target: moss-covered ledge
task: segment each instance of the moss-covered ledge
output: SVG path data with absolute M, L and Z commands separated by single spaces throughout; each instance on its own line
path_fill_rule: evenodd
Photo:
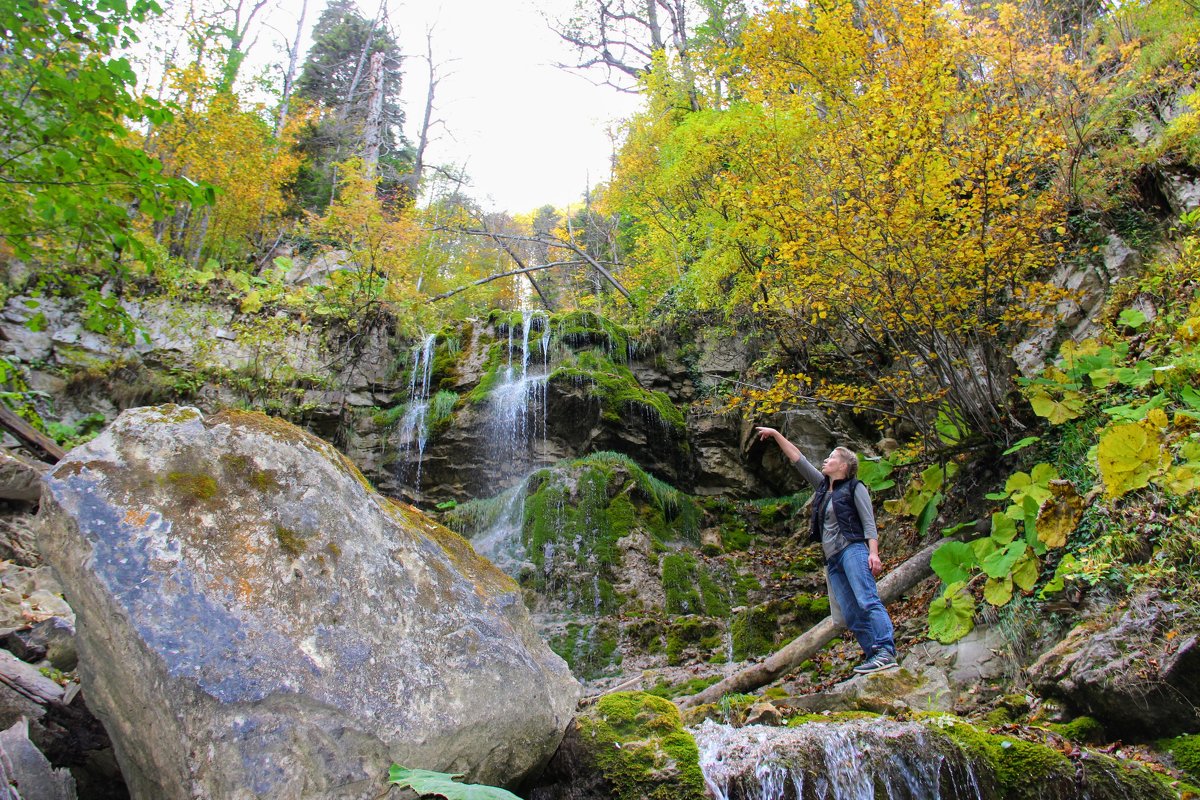
M 596 704 L 582 710 L 575 719 L 546 773 L 543 782 L 555 784 L 560 790 L 558 796 L 611 798 L 615 800 L 703 800 L 707 797 L 695 738 L 684 729 L 678 709 L 668 700 L 642 692 L 619 692 L 602 697 Z

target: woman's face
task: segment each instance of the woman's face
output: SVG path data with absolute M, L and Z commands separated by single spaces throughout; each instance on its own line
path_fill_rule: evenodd
M 822 464 L 821 472 L 832 480 L 841 480 L 846 478 L 848 474 L 848 469 L 846 464 L 837 452 L 831 452 Z

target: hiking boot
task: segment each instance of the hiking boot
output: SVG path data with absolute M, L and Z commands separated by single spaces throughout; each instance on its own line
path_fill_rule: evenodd
M 886 649 L 880 649 L 864 662 L 854 668 L 854 672 L 860 674 L 869 674 L 888 670 L 896 668 L 898 665 L 894 654 Z

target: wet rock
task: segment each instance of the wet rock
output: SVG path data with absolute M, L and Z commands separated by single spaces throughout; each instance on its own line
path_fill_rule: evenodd
M 1166 800 L 1177 795 L 1162 778 L 1140 765 L 1121 762 L 1102 754 L 1076 749 L 1069 757 L 1050 745 L 1013 736 L 993 735 L 949 715 L 928 716 L 921 722 L 905 722 L 878 717 L 809 721 L 791 728 L 755 726 L 735 728 L 706 721 L 695 732 L 706 783 L 713 797 L 729 800 L 757 800 L 765 797 L 807 800 L 829 797 L 886 797 L 890 800 L 980 800 L 1040 800 L 1051 797 L 1061 800 Z
M 29 739 L 27 722 L 22 719 L 0 734 L 0 798 L 7 800 L 76 800 L 75 782 L 69 771 L 62 769 L 54 769 L 46 758 Z
M 415 510 L 388 501 L 371 490 L 354 467 L 330 445 L 286 423 L 258 414 L 227 412 L 205 419 L 197 410 L 167 406 L 126 411 L 99 438 L 71 452 L 49 477 L 42 505 L 41 549 L 69 586 L 77 617 L 80 672 L 89 702 L 108 728 L 133 798 L 368 798 L 378 796 L 389 764 L 467 774 L 471 781 L 503 785 L 517 781 L 549 759 L 573 711 L 578 687 L 565 665 L 536 635 L 513 582 L 473 552 L 467 543 Z
M 976 800 L 980 796 L 978 770 L 953 742 L 917 724 L 875 718 L 840 722 L 811 722 L 791 729 L 754 726 L 735 728 L 706 721 L 695 731 L 706 783 L 713 797 L 729 800 L 748 800 L 761 797 L 887 797 L 896 800 L 925 800 L 936 797 L 946 800 Z
M 782 723 L 783 715 L 774 705 L 768 702 L 760 702 L 752 705 L 749 709 L 747 713 L 745 724 L 750 725 L 756 725 L 777 726 Z
M 1079 712 L 1096 718 L 1111 731 L 1127 736 L 1168 736 L 1200 730 L 1200 625 L 1194 612 L 1150 593 L 1137 596 L 1118 614 L 1091 620 L 1076 627 L 1067 638 L 1039 658 L 1028 671 L 1036 689 L 1045 696 L 1062 698 Z
M 810 712 L 866 711 L 876 713 L 896 711 L 902 709 L 948 711 L 953 709 L 954 697 L 944 671 L 928 665 L 916 673 L 905 668 L 866 675 L 857 675 L 828 690 L 790 699 L 789 703 L 799 709 Z

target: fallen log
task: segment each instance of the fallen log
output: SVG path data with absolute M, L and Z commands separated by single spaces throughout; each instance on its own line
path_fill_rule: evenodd
M 0 402 L 0 426 L 8 430 L 27 445 L 43 453 L 42 459 L 50 463 L 56 463 L 65 455 L 65 451 L 54 440 L 35 429 L 27 422 Z
M 726 693 L 743 693 L 762 687 L 793 670 L 827 644 L 844 626 L 834 622 L 830 616 L 820 622 L 763 661 L 747 667 L 694 695 L 677 699 L 675 704 L 684 709 L 718 701 Z M 930 564 L 931 555 L 948 540 L 943 539 L 922 549 L 880 580 L 878 584 L 879 595 L 885 605 L 892 603 L 921 581 L 933 574 Z

